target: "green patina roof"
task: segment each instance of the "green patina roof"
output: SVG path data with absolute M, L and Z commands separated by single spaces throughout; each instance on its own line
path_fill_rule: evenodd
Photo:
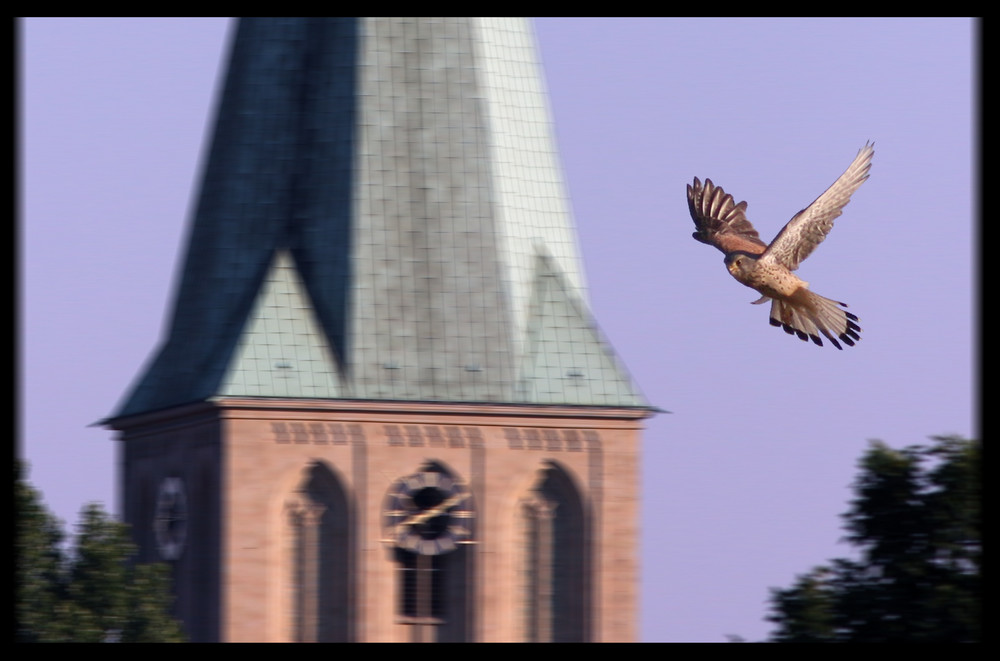
M 330 345 L 313 310 L 313 306 L 289 254 L 285 251 L 278 251 L 249 314 L 235 351 L 222 379 L 218 394 L 224 396 L 263 396 L 319 398 L 340 398 L 346 394 Z
M 166 338 L 114 417 L 122 417 L 223 395 L 556 404 L 646 407 L 645 403 L 590 318 L 572 223 L 563 188 L 530 27 L 524 19 L 321 19 L 241 19 L 235 38 Z
M 519 394 L 527 403 L 626 406 L 645 406 L 645 402 L 598 329 L 582 302 L 567 285 L 563 275 L 549 258 L 540 254 L 536 261 L 535 277 L 525 343 L 518 380 Z

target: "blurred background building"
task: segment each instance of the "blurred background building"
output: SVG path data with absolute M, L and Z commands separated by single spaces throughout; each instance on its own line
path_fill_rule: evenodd
M 639 453 L 641 421 L 653 413 L 590 316 L 569 206 L 565 197 L 530 25 L 525 19 L 266 18 L 238 21 L 165 339 L 107 424 L 120 433 L 123 513 L 139 544 L 142 561 L 167 561 L 173 566 L 177 614 L 194 641 L 626 641 L 638 638 Z

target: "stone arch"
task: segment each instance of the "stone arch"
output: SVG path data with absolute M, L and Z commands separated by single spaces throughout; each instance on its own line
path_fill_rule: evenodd
M 396 621 L 410 626 L 409 640 L 416 642 L 468 642 L 474 629 L 473 622 L 475 554 L 469 539 L 436 547 L 431 543 L 405 548 L 390 533 L 386 539 L 392 543 L 388 556 L 394 567 L 396 596 L 395 601 Z M 461 484 L 464 495 L 462 508 L 474 513 L 471 488 L 459 474 L 442 461 L 427 459 L 415 471 L 400 477 L 390 488 L 386 497 L 386 511 L 399 507 L 402 500 L 397 494 L 402 484 L 416 485 L 412 500 L 415 507 L 423 505 L 430 507 L 441 504 L 436 500 L 420 503 L 422 491 L 432 490 L 438 483 L 438 478 L 422 480 L 421 475 L 434 473 L 447 477 L 448 481 Z M 402 514 L 393 521 L 398 524 L 413 515 Z
M 348 642 L 354 640 L 353 572 L 355 539 L 351 502 L 343 481 L 334 469 L 321 460 L 314 460 L 300 470 L 291 487 L 285 490 L 280 499 L 279 600 L 285 624 L 282 638 L 296 642 Z
M 590 640 L 589 623 L 590 606 L 588 576 L 590 553 L 589 518 L 583 494 L 572 474 L 558 462 L 547 460 L 537 470 L 533 482 L 520 499 L 515 512 L 519 522 L 515 556 L 519 559 L 519 615 L 523 640 L 533 642 L 584 642 Z

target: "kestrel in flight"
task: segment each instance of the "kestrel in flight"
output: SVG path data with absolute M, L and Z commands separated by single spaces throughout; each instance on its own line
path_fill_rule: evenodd
M 844 309 L 848 305 L 821 296 L 808 290 L 808 284 L 792 273 L 826 237 L 852 195 L 868 177 L 874 151 L 872 143 L 866 143 L 846 171 L 820 196 L 807 207 L 793 216 L 768 246 L 745 216 L 747 202 L 734 203 L 734 198 L 707 178 L 703 186 L 697 177 L 687 188 L 689 209 L 697 229 L 692 235 L 696 240 L 716 247 L 726 255 L 724 261 L 730 273 L 737 281 L 761 293 L 762 297 L 752 303 L 759 304 L 771 300 L 770 323 L 805 341 L 810 340 L 822 347 L 821 333 L 838 349 L 842 348 L 837 339 L 852 347 L 861 332 L 857 317 Z

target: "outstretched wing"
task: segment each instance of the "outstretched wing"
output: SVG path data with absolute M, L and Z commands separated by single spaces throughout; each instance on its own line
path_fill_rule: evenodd
M 735 205 L 733 197 L 707 179 L 703 187 L 698 178 L 694 178 L 693 185 L 687 185 L 689 209 L 697 230 L 692 235 L 696 240 L 716 247 L 724 253 L 743 251 L 756 255 L 763 253 L 767 247 L 745 215 L 746 204 L 745 200 Z
M 807 207 L 796 214 L 785 226 L 770 244 L 761 259 L 774 261 L 791 271 L 795 270 L 827 236 L 833 226 L 833 222 L 842 212 L 843 207 L 850 201 L 851 196 L 869 176 L 869 172 L 874 151 L 872 143 L 866 143 L 849 167 L 826 191 Z

